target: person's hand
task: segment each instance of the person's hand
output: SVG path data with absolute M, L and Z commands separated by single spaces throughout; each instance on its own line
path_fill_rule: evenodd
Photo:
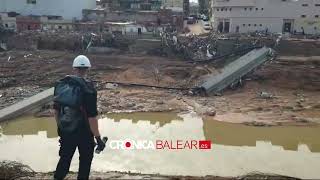
M 104 141 L 102 140 L 100 136 L 96 136 L 98 137 L 95 137 L 97 145 L 96 152 L 99 153 L 104 150 L 105 146 L 106 146 Z

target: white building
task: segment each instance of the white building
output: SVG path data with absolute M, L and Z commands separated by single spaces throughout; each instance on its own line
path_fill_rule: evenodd
M 287 32 L 294 33 L 292 32 L 311 34 L 320 33 L 320 0 L 213 0 L 211 4 L 213 17 L 212 15 L 213 26 L 215 30 L 223 32 L 231 32 L 233 33 L 238 32 L 242 33 L 258 31 L 265 31 L 277 33 L 282 32 Z
M 121 34 L 126 35 L 124 34 L 133 35 L 137 35 L 142 34 L 147 32 L 147 29 L 142 25 L 136 24 L 132 22 L 106 22 L 105 25 L 107 25 L 110 32 L 121 32 Z
M 76 19 L 80 20 L 82 17 L 82 9 L 96 9 L 96 0 L 0 0 L 0 12 L 15 12 L 19 13 L 23 15 L 42 15 L 61 16 L 65 19 Z
M 1 13 L 0 11 L 0 24 L 2 24 L 2 26 L 6 29 L 8 29 L 16 31 L 17 24 L 16 23 L 16 18 L 14 17 L 9 17 L 7 13 Z

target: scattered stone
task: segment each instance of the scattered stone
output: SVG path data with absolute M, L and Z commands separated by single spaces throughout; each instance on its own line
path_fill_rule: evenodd
M 304 108 L 303 104 L 301 102 L 297 102 L 297 107 L 302 108 Z
M 136 107 L 138 108 L 136 109 L 141 109 L 139 110 L 146 108 L 144 106 L 140 105 Z
M 286 110 L 293 110 L 295 108 L 291 106 L 283 106 L 283 109 Z
M 295 118 L 296 120 L 296 122 L 303 123 L 309 123 L 310 121 L 304 118 Z
M 166 104 L 162 101 L 156 101 L 157 106 L 158 105 L 161 105 Z
M 263 107 L 256 107 L 258 108 L 254 108 L 254 111 L 263 111 Z
M 107 83 L 105 86 L 106 89 L 112 89 L 113 90 L 118 88 L 118 84 L 114 83 Z
M 120 94 L 120 91 L 113 91 L 113 92 L 115 95 Z
M 266 99 L 271 99 L 275 97 L 273 94 L 267 92 L 263 92 L 263 91 L 259 93 L 258 96 L 259 98 Z
M 206 111 L 205 115 L 210 116 L 215 116 L 216 114 L 216 110 L 210 108 Z
M 131 108 L 135 106 L 136 106 L 136 104 L 132 102 L 130 102 L 126 104 L 127 109 L 128 108 Z

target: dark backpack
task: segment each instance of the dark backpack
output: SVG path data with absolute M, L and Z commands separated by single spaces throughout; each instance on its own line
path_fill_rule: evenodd
M 68 76 L 63 79 L 57 82 L 55 87 L 54 94 L 54 103 L 58 104 L 59 110 L 57 121 L 58 131 L 64 134 L 71 134 L 75 133 L 86 119 L 86 114 L 84 106 L 84 96 L 87 90 L 86 85 L 86 81 L 82 78 L 74 76 Z

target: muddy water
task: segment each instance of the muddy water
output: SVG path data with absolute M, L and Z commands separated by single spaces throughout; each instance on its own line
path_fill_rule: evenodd
M 237 176 L 252 172 L 261 172 L 292 176 L 302 178 L 320 178 L 320 173 L 317 169 L 320 165 L 320 127 L 250 127 L 239 124 L 234 124 L 202 119 L 194 113 L 179 115 L 172 113 L 134 113 L 132 114 L 111 114 L 100 120 L 101 133 L 109 137 L 110 141 L 127 139 L 136 140 L 212 140 L 212 146 L 210 150 L 189 149 L 179 150 L 136 150 L 108 149 L 95 157 L 92 168 L 95 171 L 127 171 L 147 173 L 156 173 L 174 175 L 192 175 L 201 176 L 206 175 L 229 176 Z M 0 150 L 0 160 L 16 160 L 29 165 L 37 171 L 53 171 L 57 162 L 58 145 L 55 121 L 51 118 L 38 118 L 24 117 L 7 123 L 1 123 Z M 71 169 L 76 171 L 78 164 L 78 156 L 76 152 Z

